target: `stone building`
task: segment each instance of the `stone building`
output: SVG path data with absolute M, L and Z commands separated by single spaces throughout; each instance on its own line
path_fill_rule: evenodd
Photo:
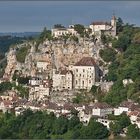
M 95 105 L 92 106 L 92 114 L 93 116 L 97 116 L 101 117 L 105 116 L 109 114 L 113 114 L 113 110 L 114 110 L 111 106 L 106 103 L 101 103 L 97 102 L 93 104 Z
M 36 66 L 39 71 L 46 70 L 48 65 L 49 65 L 49 62 L 43 61 L 38 61 L 36 65 Z
M 106 34 L 111 35 L 115 37 L 116 35 L 116 18 L 113 14 L 112 20 L 111 18 L 111 22 L 104 22 L 100 21 L 92 22 L 89 26 L 89 28 L 92 30 L 92 34 L 96 34 L 97 32 L 101 32 L 101 31 L 105 33 Z
M 73 76 L 72 71 L 66 70 L 67 69 L 58 71 L 55 69 L 53 69 L 53 74 L 52 78 L 53 82 L 53 90 L 55 91 L 59 90 L 60 91 L 66 89 L 71 90 L 73 87 Z
M 73 84 L 75 89 L 85 89 L 90 90 L 93 84 L 94 86 L 95 82 L 99 81 L 99 69 L 94 60 L 92 57 L 84 57 L 79 61 L 75 64 L 76 65 L 70 67 L 71 71 L 72 70 L 74 77 L 74 79 Z
M 77 33 L 74 29 L 74 25 L 71 25 L 67 28 L 56 28 L 52 29 L 52 36 L 56 37 L 56 38 L 61 36 L 70 34 L 73 35 L 77 35 Z
M 50 95 L 51 88 L 52 84 L 52 80 L 46 79 L 42 80 L 37 80 L 33 82 L 32 80 L 32 84 L 30 88 L 29 95 L 29 100 L 43 100 L 48 96 Z

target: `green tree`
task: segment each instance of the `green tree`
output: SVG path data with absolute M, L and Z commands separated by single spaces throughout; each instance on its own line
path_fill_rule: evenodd
M 110 105 L 115 106 L 121 103 L 122 101 L 127 100 L 127 94 L 126 90 L 123 85 L 122 81 L 119 81 L 119 80 L 114 83 L 114 84 L 111 88 L 111 89 L 108 94 L 107 93 L 103 100 L 109 104 L 112 104 Z
M 140 139 L 140 130 L 136 124 L 132 124 L 128 126 L 127 131 L 127 137 L 130 139 Z
M 121 127 L 116 120 L 114 123 L 112 122 L 109 124 L 110 130 L 114 135 L 118 135 L 121 131 Z
M 103 139 L 108 137 L 109 133 L 109 132 L 106 127 L 102 124 L 98 122 L 97 122 L 93 119 L 91 119 L 88 126 L 83 126 L 81 130 L 81 137 L 79 138 L 86 139 Z
M 30 77 L 18 77 L 17 80 L 19 84 L 28 84 L 29 82 Z
M 112 49 L 110 48 L 104 48 L 106 49 L 101 49 L 99 53 L 102 59 L 106 62 L 113 62 L 115 59 L 116 52 Z
M 97 94 L 98 90 L 97 92 L 98 86 L 93 85 L 90 91 L 93 93 L 91 94 Z
M 28 48 L 26 47 L 22 47 L 21 49 L 20 47 L 18 51 L 17 49 L 16 55 L 17 61 L 23 63 L 25 62 L 25 59 L 28 52 Z
M 56 134 L 60 134 L 61 135 L 65 133 L 66 131 L 67 133 L 68 125 L 68 120 L 64 117 L 60 117 L 57 119 L 56 120 L 53 127 L 54 129 L 54 133 Z
M 70 35 L 70 39 L 78 43 L 79 39 L 78 41 L 78 37 L 72 35 L 71 37 Z
M 39 36 L 38 38 L 37 36 L 36 43 L 36 49 L 38 52 L 38 45 L 44 42 L 46 39 L 51 40 L 53 39 L 52 35 L 50 30 L 46 30 L 48 29 L 45 27 L 44 28 L 40 35 Z
M 66 28 L 61 24 L 56 24 L 55 23 L 54 28 Z
M 117 34 L 123 31 L 123 24 L 124 26 L 123 20 L 119 17 L 117 20 L 117 26 L 116 24 Z
M 12 84 L 9 82 L 3 82 L 1 83 L 0 84 L 0 92 L 3 92 L 7 90 L 11 90 L 12 88 Z
M 113 42 L 112 46 L 115 48 L 119 49 L 121 51 L 125 51 L 130 43 L 130 37 L 124 34 L 120 35 L 117 41 Z
M 114 117 L 115 119 L 115 121 L 110 123 L 109 125 L 111 132 L 115 135 L 121 134 L 120 133 L 123 129 L 124 128 L 128 127 L 131 123 L 130 124 L 130 120 L 129 117 L 125 114 L 121 114 L 120 116 Z
M 69 130 L 74 129 L 74 127 L 78 125 L 80 122 L 78 117 L 77 116 L 73 116 L 69 121 L 68 125 L 68 129 L 71 129 Z
M 79 24 L 75 24 L 74 26 L 74 30 L 78 32 L 77 33 L 81 35 L 81 37 L 85 37 L 84 36 L 85 27 L 83 25 Z
M 119 122 L 118 122 L 122 129 L 123 128 L 124 128 L 130 125 L 131 124 L 130 119 L 126 114 L 121 114 L 119 118 L 118 119 Z

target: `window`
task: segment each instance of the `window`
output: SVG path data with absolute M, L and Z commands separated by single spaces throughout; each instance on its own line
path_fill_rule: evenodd
M 91 83 L 91 80 L 89 80 L 89 83 Z
M 76 69 L 76 72 L 78 72 L 78 69 Z
M 83 86 L 84 85 L 84 81 L 82 81 Z
M 81 73 L 79 76 L 81 77 Z
M 85 72 L 85 69 L 83 69 L 83 72 Z
M 77 81 L 76 79 L 76 83 L 77 85 Z

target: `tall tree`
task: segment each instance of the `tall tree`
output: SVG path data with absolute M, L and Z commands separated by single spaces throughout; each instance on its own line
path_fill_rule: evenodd
M 117 28 L 116 26 L 117 30 L 117 35 L 120 31 L 121 33 L 123 29 L 123 24 L 124 24 L 122 19 L 119 17 L 117 20 L 117 26 L 116 24 Z

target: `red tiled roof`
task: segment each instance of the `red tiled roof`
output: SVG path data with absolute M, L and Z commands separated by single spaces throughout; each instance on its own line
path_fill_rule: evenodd
M 140 114 L 140 112 L 136 111 L 132 111 L 127 115 L 132 116 L 130 115 L 137 116 Z
M 83 57 L 82 59 L 75 64 L 75 66 L 95 66 L 96 64 L 93 58 L 91 57 Z
M 106 103 L 100 103 L 98 102 L 94 104 L 93 107 L 94 108 L 98 108 L 102 109 L 109 108 L 113 108 L 111 106 Z
M 60 74 L 65 75 L 69 72 L 70 73 L 72 73 L 72 71 L 68 70 L 62 70 L 61 69 Z
M 64 104 L 63 109 L 70 110 L 74 109 L 74 107 L 70 104 L 66 104 L 68 103 Z
M 52 102 L 48 102 L 47 106 L 47 110 L 48 109 L 60 110 L 61 108 L 61 107 L 57 105 L 57 104 Z
M 96 21 L 97 22 L 92 22 L 91 25 L 110 25 L 110 23 L 108 22 Z
M 60 73 L 60 74 L 65 75 L 67 75 L 65 74 L 69 71 L 65 70 L 61 70 Z
M 123 101 L 120 105 L 120 107 L 124 107 L 131 108 L 132 106 L 133 104 L 134 106 L 134 102 L 127 101 Z
M 12 103 L 10 100 L 4 100 L 3 102 L 5 106 L 9 106 L 13 104 Z
M 19 98 L 16 96 L 15 95 L 12 99 L 12 101 L 17 101 Z
M 131 109 L 133 111 L 139 111 L 140 113 L 140 105 L 138 104 L 132 104 L 130 108 L 128 109 Z

